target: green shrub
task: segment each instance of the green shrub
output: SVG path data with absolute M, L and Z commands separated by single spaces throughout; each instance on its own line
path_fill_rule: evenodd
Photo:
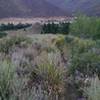
M 65 40 L 66 44 L 70 44 L 74 39 L 74 37 L 69 35 L 68 34 L 65 38 Z
M 100 18 L 94 17 L 81 16 L 83 15 L 79 16 L 78 16 L 76 20 L 70 25 L 70 33 L 73 35 L 78 36 L 83 38 L 87 38 L 100 39 Z
M 86 53 L 87 52 L 80 54 L 78 54 L 74 55 L 72 61 L 71 60 L 71 65 L 72 65 L 70 69 L 72 72 L 78 71 L 84 74 L 85 75 L 91 75 L 91 76 L 95 74 L 97 74 L 97 76 L 100 72 L 100 65 L 99 67 L 100 61 L 100 56 L 99 56 L 94 53 L 89 52 L 91 53 L 88 52 Z
M 68 45 L 70 49 L 71 53 L 71 56 L 74 52 L 74 54 L 77 53 L 79 54 L 80 53 L 86 52 L 90 50 L 96 46 L 97 45 L 96 41 L 94 41 L 91 39 L 82 39 L 77 37 L 71 36 L 70 35 L 65 37 L 66 45 Z
M 75 37 L 68 37 L 68 35 L 66 40 L 70 50 L 69 49 L 70 53 L 69 51 L 70 55 L 70 58 L 69 56 L 70 60 L 69 59 L 70 63 L 70 70 L 72 73 L 76 73 L 74 72 L 78 71 L 84 74 L 85 75 L 93 75 L 94 73 L 98 75 L 99 72 L 100 74 L 100 66 L 99 68 L 100 61 L 99 63 L 100 59 L 100 55 L 96 52 L 98 51 L 99 53 L 99 49 L 97 49 L 97 42 L 93 40 L 89 39 L 83 39 Z M 69 40 L 69 44 L 68 42 Z

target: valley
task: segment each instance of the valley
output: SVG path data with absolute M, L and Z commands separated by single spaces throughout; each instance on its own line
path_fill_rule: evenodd
M 100 100 L 100 8 L 100 1 L 98 0 L 40 0 L 0 0 L 0 100 Z

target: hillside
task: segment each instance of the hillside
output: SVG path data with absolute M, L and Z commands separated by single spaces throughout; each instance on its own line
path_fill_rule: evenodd
M 50 1 L 52 0 L 46 0 L 53 4 L 60 7 L 60 8 L 68 11 L 72 13 L 73 14 L 77 13 L 78 12 L 84 13 L 88 15 L 92 15 L 97 16 L 95 15 L 100 16 L 100 0 L 56 0 Z
M 42 17 L 59 16 L 71 16 L 71 14 L 76 14 L 78 12 L 84 13 L 91 16 L 100 16 L 100 1 L 98 0 L 52 0 L 54 1 L 50 0 L 0 0 L 0 18 L 17 17 Z
M 45 0 L 0 0 L 0 18 L 9 17 L 39 17 L 43 16 L 41 17 L 46 16 L 46 17 L 51 16 L 63 16 L 67 15 L 68 16 L 69 14 L 65 12 L 58 7 L 57 7 L 54 5 L 50 3 Z

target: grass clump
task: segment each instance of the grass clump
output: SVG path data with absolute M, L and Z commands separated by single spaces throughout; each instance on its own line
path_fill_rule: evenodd
M 88 98 L 88 100 L 99 100 L 100 98 L 100 79 L 99 81 L 98 77 L 94 78 L 91 80 L 91 83 L 89 87 L 85 89 L 85 93 L 87 94 Z
M 43 83 L 43 87 L 47 90 L 45 91 L 49 91 L 50 93 L 50 89 L 53 93 L 57 94 L 61 93 L 63 89 L 64 83 L 64 76 L 65 72 L 63 68 L 56 67 L 52 64 L 48 63 L 47 64 L 43 64 L 37 67 L 36 69 L 36 73 L 39 77 L 40 75 Z M 34 78 L 34 73 L 33 76 Z
M 11 87 L 14 73 L 14 69 L 12 64 L 6 61 L 2 61 L 4 62 L 0 62 L 0 100 L 9 100 L 9 98 L 11 91 Z

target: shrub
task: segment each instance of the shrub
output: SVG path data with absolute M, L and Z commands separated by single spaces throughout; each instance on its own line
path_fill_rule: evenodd
M 86 52 L 92 49 L 97 45 L 96 41 L 94 41 L 91 39 L 83 39 L 76 37 L 72 36 L 68 35 L 70 36 L 66 36 L 65 39 L 66 45 L 70 48 L 71 54 L 72 56 L 74 52 L 74 54 L 77 53 L 79 54 L 80 53 Z
M 70 50 L 69 51 L 70 55 L 69 59 L 71 60 L 69 60 L 71 67 L 70 65 L 70 70 L 72 73 L 76 73 L 74 72 L 78 71 L 84 74 L 85 75 L 93 75 L 94 73 L 97 74 L 100 72 L 100 68 L 99 66 L 100 62 L 99 64 L 100 58 L 100 54 L 99 56 L 97 52 L 96 52 L 98 49 L 96 47 L 97 44 L 96 41 L 94 41 L 90 39 L 82 39 L 75 37 L 67 37 L 67 38 L 66 40 Z M 69 44 L 68 42 L 69 40 Z
M 74 72 L 78 71 L 82 73 L 86 76 L 87 75 L 91 75 L 91 76 L 95 74 L 97 74 L 97 76 L 100 72 L 100 65 L 99 67 L 100 61 L 99 63 L 100 59 L 100 56 L 99 56 L 94 53 L 89 52 L 85 53 L 79 54 L 74 55 L 72 60 L 71 65 L 72 65 L 70 69 L 71 69 L 72 72 Z
M 100 18 L 94 17 L 81 16 L 83 15 L 79 16 L 78 16 L 76 20 L 70 25 L 70 33 L 76 36 L 82 37 L 83 38 L 87 38 L 100 39 Z
M 65 39 L 64 36 L 60 35 L 62 36 L 57 37 L 54 42 L 54 43 L 57 47 L 58 49 L 62 50 L 62 46 L 63 47 L 65 43 Z
M 65 38 L 65 40 L 66 44 L 70 44 L 74 39 L 74 37 L 69 35 L 68 34 Z

